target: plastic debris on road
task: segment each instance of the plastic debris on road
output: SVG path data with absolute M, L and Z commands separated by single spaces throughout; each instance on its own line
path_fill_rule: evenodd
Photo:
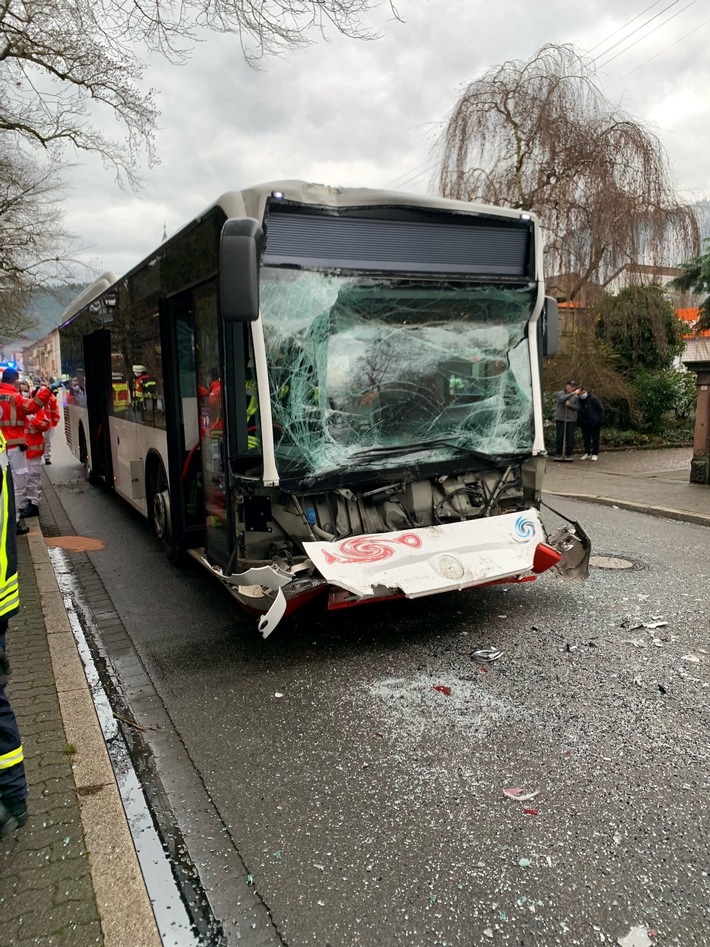
M 283 693 L 279 692 L 275 692 L 274 695 L 275 698 L 281 698 L 284 696 Z
M 533 816 L 537 816 L 540 814 L 539 813 L 538 809 L 534 808 L 525 808 L 522 810 L 524 814 Z
M 687 654 L 682 656 L 681 660 L 693 663 L 700 663 L 700 659 L 697 655 L 693 654 Z
M 527 868 L 531 866 L 531 862 L 530 859 L 526 858 L 521 858 L 518 863 L 521 868 Z
M 502 790 L 504 795 L 512 799 L 519 801 L 528 801 L 539 795 L 541 791 L 540 789 L 536 789 L 530 792 L 526 792 L 522 787 L 507 787 Z
M 648 928 L 638 926 L 631 929 L 628 934 L 617 939 L 618 947 L 653 947 L 653 942 L 649 936 Z
M 656 621 L 640 622 L 630 627 L 629 631 L 634 631 L 642 629 L 646 629 L 653 630 L 668 627 L 668 621 L 657 620 Z
M 451 696 L 452 692 L 451 686 L 439 685 L 432 686 L 432 690 L 447 696 Z
M 487 648 L 479 649 L 471 653 L 471 658 L 478 663 L 491 663 L 497 660 L 503 656 L 503 652 L 492 646 Z

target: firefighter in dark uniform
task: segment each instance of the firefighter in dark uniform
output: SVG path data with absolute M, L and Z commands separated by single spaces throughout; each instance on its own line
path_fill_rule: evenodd
M 5 650 L 5 639 L 10 617 L 16 614 L 19 608 L 19 590 L 17 568 L 16 537 L 14 526 L 14 496 L 4 436 L 0 433 L 0 838 L 25 824 L 28 818 L 26 801 L 27 789 L 23 759 L 23 749 L 15 717 L 5 690 L 9 670 Z

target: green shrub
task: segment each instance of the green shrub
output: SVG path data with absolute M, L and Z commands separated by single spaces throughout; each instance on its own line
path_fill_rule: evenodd
M 683 421 L 689 419 L 694 413 L 697 402 L 697 377 L 694 372 L 686 371 L 678 371 L 676 374 L 676 394 L 674 406 L 674 410 L 675 416 L 678 421 Z
M 665 416 L 676 407 L 678 392 L 678 372 L 674 369 L 663 368 L 651 371 L 640 367 L 636 373 L 633 382 L 636 393 L 636 402 L 640 416 L 640 427 L 643 432 L 660 433 L 664 426 Z

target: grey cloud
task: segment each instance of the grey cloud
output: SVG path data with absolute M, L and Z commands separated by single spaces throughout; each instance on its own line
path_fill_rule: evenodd
M 103 265 L 124 272 L 159 242 L 164 219 L 172 232 L 226 190 L 272 179 L 298 177 L 330 183 L 381 187 L 395 181 L 407 190 L 426 191 L 432 175 L 432 145 L 462 86 L 488 66 L 509 58 L 526 58 L 546 41 L 571 42 L 587 50 L 635 14 L 611 0 L 593 4 L 564 2 L 527 3 L 511 0 L 491 4 L 412 0 L 398 4 L 405 23 L 390 22 L 381 8 L 383 39 L 365 44 L 331 36 L 331 41 L 265 62 L 262 72 L 245 66 L 235 37 L 210 37 L 197 47 L 189 64 L 178 68 L 152 61 L 146 80 L 160 91 L 161 127 L 157 140 L 161 164 L 146 174 L 146 187 L 138 198 L 119 192 L 98 162 L 90 161 L 73 179 L 82 182 L 69 202 L 68 222 Z M 710 69 L 704 49 L 707 30 L 697 33 L 658 56 L 656 60 L 619 81 L 624 74 L 702 21 L 700 12 L 693 21 L 690 11 L 606 67 L 608 94 L 638 116 L 655 121 L 682 186 L 699 195 L 710 193 L 710 170 L 705 159 L 710 131 L 705 133 Z M 674 109 L 670 98 L 693 94 L 705 114 Z

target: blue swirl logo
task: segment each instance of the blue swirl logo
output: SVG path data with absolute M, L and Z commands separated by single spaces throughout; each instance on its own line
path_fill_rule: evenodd
M 536 526 L 534 522 L 523 515 L 520 515 L 515 522 L 514 531 L 514 539 L 519 542 L 525 542 L 533 538 L 536 533 Z

